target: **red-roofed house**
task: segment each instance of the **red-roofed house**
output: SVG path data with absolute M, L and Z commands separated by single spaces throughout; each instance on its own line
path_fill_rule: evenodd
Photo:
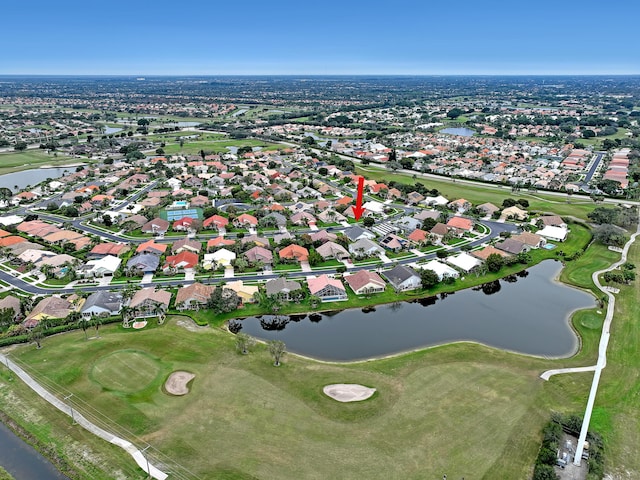
M 455 229 L 456 234 L 460 235 L 466 232 L 472 232 L 474 224 L 472 220 L 466 218 L 454 216 L 447 222 L 446 226 L 450 229 Z
M 183 251 L 177 255 L 171 256 L 167 256 L 163 269 L 165 273 L 172 270 L 180 270 L 193 268 L 197 265 L 198 261 L 198 255 L 192 252 L 188 251 Z
M 318 297 L 322 302 L 341 301 L 347 300 L 348 296 L 345 287 L 339 280 L 329 277 L 325 274 L 324 274 L 317 277 L 308 279 L 308 285 L 311 295 Z
M 289 260 L 296 260 L 300 262 L 307 261 L 309 253 L 307 249 L 298 245 L 292 244 L 284 248 L 279 251 L 279 255 L 280 259 Z

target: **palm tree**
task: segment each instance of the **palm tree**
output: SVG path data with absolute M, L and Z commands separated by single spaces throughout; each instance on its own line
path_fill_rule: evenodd
M 90 325 L 94 327 L 95 329 L 96 334 L 96 338 L 99 338 L 99 330 L 100 324 L 101 326 L 103 322 L 103 318 L 99 315 L 97 316 L 92 316 L 91 320 L 90 321 Z
M 152 308 L 152 313 L 158 317 L 158 324 L 161 325 L 163 324 L 166 317 L 165 307 L 163 304 L 159 303 L 155 303 Z
M 77 322 L 77 325 L 81 327 L 83 330 L 86 342 L 88 339 L 87 333 L 88 323 L 84 318 L 80 318 Z
M 134 309 L 124 304 L 121 308 L 120 312 L 123 322 L 123 326 L 124 328 L 128 328 L 130 327 L 129 323 L 130 317 L 133 313 Z

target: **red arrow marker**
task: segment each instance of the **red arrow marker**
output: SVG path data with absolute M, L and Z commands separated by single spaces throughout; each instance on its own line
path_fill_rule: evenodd
M 353 209 L 354 215 L 356 221 L 360 219 L 365 209 L 362 206 L 363 195 L 364 183 L 364 177 L 360 176 L 358 179 L 358 188 L 357 192 L 356 205 Z

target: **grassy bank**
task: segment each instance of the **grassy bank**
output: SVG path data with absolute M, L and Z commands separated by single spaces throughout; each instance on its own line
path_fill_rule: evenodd
M 508 187 L 478 183 L 474 184 L 455 182 L 451 179 L 422 178 L 418 175 L 415 179 L 410 175 L 393 173 L 385 169 L 369 165 L 365 167 L 356 166 L 356 173 L 360 174 L 369 179 L 384 182 L 391 180 L 401 183 L 413 185 L 418 181 L 430 189 L 436 189 L 444 196 L 450 199 L 464 198 L 476 205 L 489 201 L 499 207 L 506 198 L 522 198 L 528 200 L 530 205 L 528 211 L 553 212 L 560 215 L 572 216 L 586 220 L 586 215 L 595 208 L 595 204 L 589 198 L 569 197 L 547 195 L 543 192 L 529 192 L 525 190 L 515 193 Z
M 63 166 L 67 164 L 80 163 L 86 162 L 86 160 L 59 155 L 55 157 L 40 150 L 28 150 L 23 152 L 0 153 L 0 174 L 4 174 L 34 168 L 38 168 L 45 165 Z
M 170 317 L 165 325 L 139 331 L 124 330 L 119 326 L 103 327 L 100 339 L 85 341 L 81 331 L 47 338 L 41 351 L 28 346 L 15 349 L 13 356 L 24 362 L 49 384 L 73 392 L 80 402 L 86 402 L 132 432 L 128 438 L 138 444 L 148 442 L 202 478 L 399 478 L 439 478 L 445 473 L 451 478 L 528 478 L 539 446 L 539 433 L 550 412 L 582 413 L 592 377 L 590 373 L 558 376 L 545 383 L 538 376 L 545 369 L 588 364 L 595 359 L 601 321 L 596 309 L 578 312 L 573 324 L 582 337 L 583 347 L 577 357 L 557 361 L 526 357 L 467 343 L 448 345 L 383 360 L 353 364 L 321 363 L 289 355 L 281 368 L 272 367 L 265 345 L 258 345 L 248 357 L 235 353 L 233 336 L 212 327 L 190 332 L 177 322 L 185 317 Z M 620 292 L 620 315 L 630 319 L 613 325 L 623 330 L 611 342 L 609 367 L 605 370 L 592 427 L 603 433 L 617 467 L 640 471 L 628 451 L 638 433 L 634 400 L 639 387 L 640 357 L 635 348 L 638 340 L 637 306 L 626 312 L 638 294 L 635 286 Z M 590 288 L 590 269 L 618 258 L 616 253 L 593 244 L 583 256 L 569 263 L 562 275 L 581 288 Z M 322 387 L 329 383 L 358 383 L 379 389 L 372 399 L 358 404 L 339 404 L 322 395 Z M 186 370 L 196 374 L 189 395 L 171 398 L 162 391 L 163 380 L 174 370 Z M 91 448 L 101 452 L 102 441 L 86 439 Z

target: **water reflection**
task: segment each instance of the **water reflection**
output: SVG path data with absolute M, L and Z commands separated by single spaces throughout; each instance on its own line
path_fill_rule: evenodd
M 428 346 L 458 341 L 473 341 L 500 348 L 538 356 L 569 356 L 577 350 L 577 339 L 567 320 L 569 314 L 576 309 L 595 306 L 594 298 L 590 294 L 553 282 L 563 265 L 550 259 L 532 268 L 528 272 L 504 281 L 488 282 L 481 286 L 447 295 L 432 296 L 409 302 L 397 302 L 372 308 L 314 313 L 295 321 L 281 315 L 249 318 L 242 320 L 243 331 L 264 340 L 278 339 L 284 341 L 290 351 L 326 360 L 353 360 L 391 354 Z

